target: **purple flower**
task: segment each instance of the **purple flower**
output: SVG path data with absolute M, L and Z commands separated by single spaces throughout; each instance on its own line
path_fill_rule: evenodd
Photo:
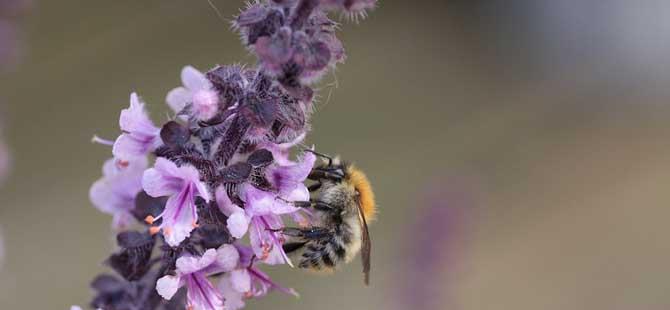
M 153 168 L 151 168 L 145 171 L 142 179 L 142 186 L 148 195 L 154 197 L 169 196 L 164 211 L 156 218 L 149 217 L 147 220 L 151 223 L 156 220 L 163 219 L 158 229 L 162 230 L 167 243 L 172 246 L 177 246 L 185 239 L 189 236 L 191 231 L 197 226 L 198 215 L 195 200 L 197 196 L 202 197 L 208 203 L 210 199 L 210 194 L 205 184 L 200 181 L 198 170 L 192 166 L 186 165 L 179 167 L 174 163 L 164 158 L 158 158 Z
M 251 218 L 245 211 L 245 210 L 232 202 L 226 193 L 225 188 L 221 186 L 217 189 L 215 194 L 218 206 L 221 212 L 228 217 L 227 222 L 227 227 L 231 235 L 235 238 L 241 238 L 247 233 Z
M 305 152 L 301 160 L 297 162 L 293 162 L 288 159 L 288 151 L 280 146 L 272 149 L 273 154 L 276 159 L 275 164 L 271 165 L 266 171 L 265 176 L 271 185 L 278 190 L 284 200 L 289 201 L 309 201 L 310 197 L 308 189 L 304 186 L 304 182 L 314 166 L 317 157 L 312 152 Z M 301 226 L 307 226 L 310 221 L 311 214 L 309 210 L 301 208 L 296 212 L 289 213 L 293 220 Z
M 239 262 L 236 268 L 224 276 L 218 284 L 219 289 L 225 299 L 225 310 L 235 310 L 243 308 L 245 305 L 244 299 L 264 296 L 271 290 L 275 289 L 290 295 L 299 296 L 295 290 L 289 288 L 285 288 L 272 281 L 269 276 L 254 266 L 254 253 L 249 247 L 238 245 L 236 247 L 239 252 Z
M 274 160 L 277 164 L 284 165 L 290 165 L 293 163 L 290 159 L 290 150 L 295 146 L 301 143 L 304 139 L 307 134 L 303 133 L 292 140 L 287 142 L 281 143 L 277 143 L 267 142 L 259 144 L 258 147 L 260 149 L 267 149 L 273 154 Z
M 277 78 L 286 90 L 296 95 L 305 90 L 302 86 L 314 83 L 331 67 L 344 60 L 345 54 L 341 43 L 334 34 L 338 24 L 328 18 L 325 12 L 335 10 L 343 12 L 352 19 L 356 20 L 366 16 L 366 10 L 374 8 L 377 0 L 302 0 L 300 1 L 276 1 L 276 5 L 258 2 L 251 4 L 235 19 L 234 26 L 239 30 L 243 41 L 256 54 L 265 73 Z M 292 10 L 285 10 L 286 6 Z
M 258 38 L 254 47 L 254 51 L 258 56 L 266 72 L 274 76 L 281 77 L 287 75 L 294 75 L 304 84 L 310 84 L 318 80 L 325 72 L 328 65 L 333 64 L 336 60 L 333 56 L 329 45 L 325 42 L 320 40 L 315 36 L 310 37 L 305 31 L 295 31 L 289 27 L 283 27 L 273 36 L 265 36 Z M 287 71 L 287 67 L 292 67 L 295 72 Z
M 276 162 L 269 167 L 266 172 L 266 177 L 271 184 L 283 195 L 287 196 L 298 195 L 289 201 L 300 200 L 304 201 L 309 200 L 309 194 L 305 197 L 299 193 L 308 193 L 304 185 L 304 182 L 311 171 L 316 160 L 316 156 L 310 152 L 304 152 L 303 157 L 297 162 L 291 162 L 286 155 L 285 157 L 281 152 L 273 152 Z
M 219 106 L 219 98 L 217 93 L 212 89 L 212 85 L 205 75 L 191 66 L 187 66 L 182 69 L 181 78 L 183 85 L 172 90 L 167 94 L 166 100 L 168 104 L 176 113 L 180 113 L 188 106 L 190 106 L 191 112 L 197 120 L 208 120 L 215 116 L 218 112 Z
M 134 157 L 146 155 L 162 144 L 160 137 L 160 129 L 153 124 L 148 115 L 144 107 L 144 102 L 141 101 L 136 93 L 130 94 L 130 107 L 121 111 L 119 123 L 120 127 L 123 132 L 117 139 L 113 146 L 113 153 L 115 157 L 124 160 L 128 160 Z
M 224 245 L 217 250 L 213 249 L 209 249 L 200 257 L 188 255 L 180 257 L 176 262 L 176 275 L 168 275 L 164 276 L 157 281 L 156 288 L 157 292 L 165 299 L 170 300 L 176 293 L 180 287 L 186 286 L 187 292 L 187 304 L 189 309 L 206 310 L 215 310 L 224 309 L 223 304 L 223 299 L 221 294 L 207 278 L 210 274 L 232 271 L 237 265 L 239 261 L 239 254 L 233 245 Z
M 97 181 L 91 186 L 89 194 L 90 199 L 96 208 L 105 213 L 113 215 L 112 227 L 115 229 L 125 229 L 132 223 L 133 219 L 131 212 L 135 206 L 135 198 L 142 189 L 142 175 L 147 166 L 147 161 L 146 157 L 137 157 L 128 162 L 111 159 L 107 160 L 103 166 L 103 177 Z
M 281 264 L 285 262 L 291 264 L 282 247 L 283 237 L 276 231 L 284 227 L 281 215 L 296 214 L 302 209 L 293 206 L 288 202 L 295 201 L 308 201 L 310 196 L 308 190 L 303 183 L 311 170 L 316 159 L 313 153 L 306 152 L 300 162 L 295 163 L 284 159 L 283 164 L 274 164 L 267 168 L 266 177 L 270 183 L 278 191 L 274 192 L 261 190 L 248 183 L 244 184 L 240 191 L 240 197 L 245 204 L 244 209 L 233 203 L 223 187 L 219 188 L 216 193 L 217 202 L 221 211 L 228 217 L 227 227 L 232 236 L 236 238 L 242 238 L 250 229 L 250 240 L 253 251 L 263 261 L 268 264 Z M 300 216 L 294 218 L 304 222 Z
M 289 259 L 283 251 L 282 246 L 283 240 L 281 235 L 274 231 L 283 228 L 283 222 L 280 215 L 297 212 L 298 208 L 293 207 L 282 201 L 277 199 L 277 195 L 270 192 L 260 190 L 249 184 L 244 184 L 242 191 L 244 194 L 245 209 L 233 204 L 223 188 L 217 190 L 217 200 L 220 208 L 223 213 L 228 216 L 227 223 L 227 227 L 232 236 L 236 238 L 242 238 L 250 229 L 250 241 L 253 249 L 257 256 L 267 264 L 281 264 L 285 262 L 291 264 Z
M 239 30 L 243 40 L 258 57 L 261 66 L 265 73 L 276 78 L 286 90 L 299 97 L 308 98 L 312 95 L 299 95 L 307 89 L 301 86 L 313 83 L 321 77 L 329 68 L 344 60 L 344 51 L 340 42 L 334 35 L 337 24 L 329 19 L 323 10 L 342 9 L 357 17 L 363 9 L 360 1 L 333 1 L 303 0 L 289 3 L 275 5 L 264 3 L 258 3 L 250 5 L 237 18 L 233 25 Z M 281 5 L 291 6 L 293 10 L 284 10 Z
M 298 208 L 291 206 L 284 202 L 277 199 L 275 194 L 257 189 L 251 185 L 246 185 L 243 189 L 247 215 L 250 217 L 250 244 L 256 255 L 264 262 L 271 265 L 287 263 L 292 266 L 291 261 L 283 250 L 282 245 L 284 241 L 283 237 L 275 231 L 284 227 L 282 219 L 280 215 L 293 213 L 298 211 Z

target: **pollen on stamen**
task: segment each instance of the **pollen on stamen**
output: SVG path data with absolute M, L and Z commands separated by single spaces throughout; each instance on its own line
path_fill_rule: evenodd
M 193 228 L 197 228 L 201 226 L 195 221 L 194 220 L 191 224 Z
M 144 220 L 147 224 L 151 225 L 155 222 L 155 218 L 152 215 L 148 215 Z
M 263 252 L 261 258 L 261 260 L 264 260 L 268 258 L 270 253 L 271 247 L 272 246 L 265 244 L 267 245 L 263 245 Z
M 127 168 L 130 164 L 129 161 L 125 160 L 117 160 L 116 163 L 115 163 L 118 168 L 121 169 Z
M 155 235 L 156 234 L 160 231 L 160 227 L 156 226 L 151 226 L 153 227 L 150 227 L 149 231 L 151 235 Z

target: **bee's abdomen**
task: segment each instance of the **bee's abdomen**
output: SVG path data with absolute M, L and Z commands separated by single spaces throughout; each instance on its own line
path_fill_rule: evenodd
M 305 246 L 304 252 L 302 253 L 298 267 L 303 268 L 320 270 L 325 269 L 331 269 L 337 266 L 341 263 L 346 260 L 348 244 L 343 241 L 352 239 L 348 235 L 346 239 L 342 234 L 334 234 L 329 238 L 324 240 L 308 242 Z

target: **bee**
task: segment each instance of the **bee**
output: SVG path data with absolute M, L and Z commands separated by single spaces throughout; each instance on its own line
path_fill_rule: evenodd
M 374 220 L 376 209 L 374 194 L 371 186 L 365 174 L 351 164 L 311 150 L 307 150 L 325 159 L 323 164 L 315 166 L 307 178 L 316 182 L 308 188 L 313 197 L 307 202 L 292 202 L 297 206 L 310 208 L 313 214 L 312 226 L 304 228 L 281 228 L 282 233 L 288 238 L 282 247 L 286 253 L 298 257 L 298 267 L 311 270 L 322 271 L 331 271 L 343 263 L 349 263 L 360 250 L 362 261 L 365 285 L 369 285 L 370 271 L 371 242 L 368 229 L 368 222 Z

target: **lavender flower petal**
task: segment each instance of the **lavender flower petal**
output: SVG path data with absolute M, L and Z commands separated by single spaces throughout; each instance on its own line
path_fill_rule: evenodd
M 253 251 L 249 247 L 238 245 L 236 247 L 239 252 L 240 259 L 237 268 L 229 273 L 221 279 L 218 286 L 222 293 L 226 299 L 226 309 L 238 309 L 244 306 L 244 297 L 260 297 L 265 295 L 271 290 L 275 289 L 285 293 L 297 296 L 297 294 L 293 289 L 285 288 L 272 281 L 269 276 L 258 269 L 250 262 Z
M 172 162 L 163 158 L 158 158 L 153 168 L 148 169 L 144 173 L 142 181 L 142 185 L 147 194 L 154 197 L 169 196 L 165 209 L 162 214 L 151 220 L 163 219 L 159 227 L 163 232 L 167 243 L 172 246 L 176 246 L 189 236 L 192 230 L 196 227 L 198 216 L 195 201 L 196 196 L 202 197 L 207 203 L 210 199 L 210 195 L 205 184 L 200 181 L 199 177 L 199 173 L 193 166 L 186 166 L 178 167 Z
M 180 113 L 192 99 L 192 94 L 189 90 L 184 87 L 177 87 L 168 92 L 166 97 L 166 101 L 169 107 L 176 113 Z
M 227 228 L 231 235 L 236 238 L 242 238 L 246 233 L 248 229 L 250 221 L 250 217 L 246 214 L 245 210 L 232 203 L 229 198 L 223 187 L 219 187 L 216 192 L 217 203 L 222 213 L 228 216 L 227 223 Z
M 287 195 L 295 190 L 298 186 L 302 185 L 312 169 L 316 160 L 316 156 L 310 152 L 305 152 L 302 158 L 299 162 L 293 163 L 287 160 L 280 164 L 273 165 L 266 173 L 266 176 L 269 182 L 283 194 Z M 281 158 L 281 156 L 277 156 L 277 158 Z
M 142 189 L 141 181 L 144 170 L 147 166 L 147 159 L 142 157 L 138 157 L 133 160 L 124 164 L 115 159 L 110 159 L 106 161 L 103 167 L 103 177 L 94 183 L 89 192 L 90 199 L 96 208 L 103 212 L 114 216 L 112 227 L 116 229 L 121 229 L 126 228 L 131 224 L 133 217 L 131 213 L 135 206 L 135 198 Z
M 181 79 L 184 86 L 175 88 L 167 94 L 166 101 L 171 108 L 177 113 L 181 113 L 186 107 L 190 106 L 190 112 L 195 119 L 204 121 L 210 119 L 215 116 L 219 108 L 219 98 L 217 93 L 213 90 L 211 82 L 207 79 L 205 75 L 191 66 L 187 66 L 182 69 L 181 75 Z
M 156 286 L 157 291 L 164 299 L 169 300 L 175 295 L 177 291 L 183 284 L 180 283 L 180 277 L 167 275 L 158 280 Z
M 158 147 L 161 143 L 159 135 L 160 131 L 149 118 L 143 103 L 139 98 L 136 93 L 132 93 L 130 97 L 130 108 L 122 110 L 119 122 L 120 127 L 123 132 L 117 139 L 113 147 L 113 153 L 115 157 L 124 160 L 129 160 L 135 157 L 144 156 Z
M 175 276 L 167 275 L 157 281 L 156 288 L 159 294 L 166 299 L 171 299 L 180 287 L 185 286 L 187 290 L 187 304 L 195 309 L 203 309 L 214 310 L 223 309 L 223 300 L 221 294 L 211 283 L 207 278 L 208 273 L 207 269 L 211 270 L 212 266 L 223 260 L 219 258 L 219 255 L 229 255 L 234 249 L 229 248 L 218 251 L 213 249 L 208 250 L 201 256 L 184 256 L 177 259 L 176 264 L 177 267 Z
M 243 308 L 245 305 L 244 298 L 245 300 L 245 293 L 238 290 L 235 286 L 232 278 L 235 273 L 240 271 L 234 271 L 230 273 L 225 275 L 221 279 L 218 284 L 218 290 L 222 292 L 222 295 L 225 300 L 224 307 L 225 310 L 235 310 Z

